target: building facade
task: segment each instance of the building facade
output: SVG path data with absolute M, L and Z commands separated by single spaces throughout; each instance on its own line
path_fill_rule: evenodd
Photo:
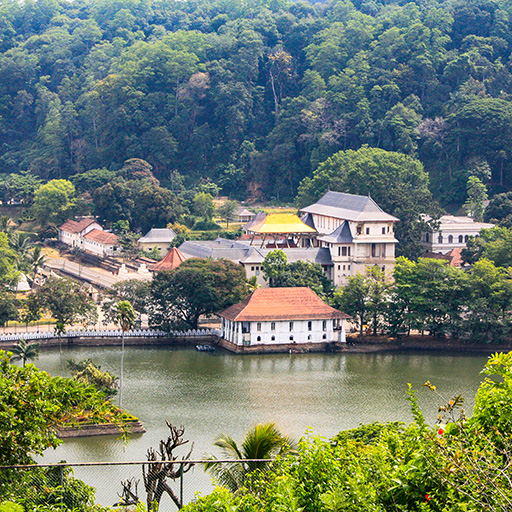
M 115 234 L 104 231 L 101 225 L 94 219 L 87 218 L 77 221 L 73 220 L 69 220 L 59 227 L 59 240 L 72 248 L 78 248 L 88 253 L 98 256 L 102 258 L 119 254 L 121 251 L 121 247 L 118 238 Z
M 437 228 L 423 232 L 421 236 L 421 243 L 425 250 L 434 253 L 446 254 L 454 249 L 466 247 L 469 238 L 478 236 L 482 229 L 491 229 L 495 224 L 474 221 L 472 218 L 464 216 L 443 215 L 439 220 Z
M 243 301 L 219 313 L 222 320 L 222 338 L 229 343 L 237 347 L 245 347 L 263 345 L 285 345 L 316 344 L 337 342 L 346 343 L 345 321 L 349 316 L 325 304 L 310 288 L 302 287 L 298 288 L 259 288 Z
M 369 197 L 329 191 L 316 203 L 301 210 L 304 222 L 318 230 L 317 243 L 321 246 L 329 249 L 333 265 L 333 281 L 336 287 L 346 285 L 349 277 L 359 272 L 364 274 L 367 266 L 377 266 L 384 271 L 393 271 L 395 259 L 395 246 L 398 242 L 394 235 L 394 224 L 400 220 L 385 212 Z
M 154 249 L 158 250 L 161 255 L 164 256 L 171 250 L 171 243 L 177 235 L 171 228 L 152 228 L 146 235 L 138 240 L 138 244 L 143 250 L 148 251 Z
M 83 241 L 83 237 L 88 233 L 94 229 L 102 230 L 101 226 L 95 219 L 89 218 L 84 218 L 77 221 L 75 220 L 69 220 L 67 221 L 59 227 L 59 233 L 58 237 L 61 242 L 71 247 L 77 247 L 81 248 Z

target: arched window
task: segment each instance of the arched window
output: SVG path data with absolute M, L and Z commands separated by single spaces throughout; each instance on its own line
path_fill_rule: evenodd
M 327 335 L 325 334 L 323 334 L 322 338 L 325 339 L 327 338 Z
M 463 243 L 463 235 L 459 235 L 458 240 L 459 243 Z
M 464 239 L 465 243 L 467 243 L 469 239 L 469 236 L 467 235 L 465 235 Z
M 293 335 L 290 336 L 290 341 L 293 341 Z
M 258 342 L 261 341 L 261 336 L 257 336 L 257 340 Z
M 440 234 L 438 237 L 438 243 L 442 244 L 443 242 L 443 236 Z
M 450 235 L 448 237 L 448 243 L 451 243 L 449 244 L 453 243 L 453 237 L 454 236 Z
M 271 341 L 275 341 L 275 337 L 273 334 L 271 337 Z

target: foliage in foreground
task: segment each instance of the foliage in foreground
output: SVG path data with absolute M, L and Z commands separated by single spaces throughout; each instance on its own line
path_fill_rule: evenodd
M 41 455 L 45 449 L 58 446 L 59 442 L 53 429 L 60 425 L 73 423 L 84 418 L 93 423 L 116 421 L 117 410 L 95 387 L 85 383 L 62 377 L 52 377 L 30 364 L 24 367 L 19 367 L 10 363 L 10 354 L 0 350 L 0 435 L 0 465 L 33 463 L 33 455 Z
M 246 487 L 234 494 L 223 488 L 218 488 L 211 494 L 183 508 L 187 512 L 211 512 L 221 510 L 243 512 L 358 512 L 411 511 L 426 512 L 504 512 L 512 509 L 511 465 L 512 461 L 511 422 L 512 354 L 496 354 L 490 358 L 482 373 L 501 376 L 499 383 L 487 377 L 477 393 L 474 417 L 467 419 L 461 407 L 461 396 L 449 401 L 439 409 L 438 423 L 433 428 L 427 425 L 417 404 L 414 392 L 408 391 L 415 422 L 406 427 L 398 423 L 368 425 L 341 433 L 330 442 L 318 437 L 306 437 L 300 441 L 297 455 L 283 458 L 265 472 L 255 471 L 246 481 Z M 428 387 L 435 393 L 435 386 L 427 383 Z

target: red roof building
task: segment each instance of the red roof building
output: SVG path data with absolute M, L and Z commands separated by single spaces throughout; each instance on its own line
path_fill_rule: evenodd
M 257 289 L 243 301 L 228 308 L 218 314 L 222 319 L 222 336 L 225 341 L 237 347 L 244 347 L 258 345 L 280 345 L 313 344 L 333 342 L 345 342 L 345 320 L 351 317 L 346 314 L 324 303 L 310 288 L 303 287 L 295 288 L 263 288 Z

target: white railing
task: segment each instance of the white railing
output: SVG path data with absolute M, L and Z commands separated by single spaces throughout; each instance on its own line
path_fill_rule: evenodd
M 186 338 L 190 338 L 210 336 L 220 336 L 222 332 L 218 329 L 193 329 L 186 331 L 172 331 L 168 332 L 152 329 L 137 329 L 125 331 L 125 337 L 130 338 L 137 337 L 144 338 L 165 337 L 171 335 L 175 337 Z M 62 338 L 84 337 L 91 338 L 102 338 L 106 337 L 121 338 L 122 334 L 122 330 L 70 330 L 61 335 Z M 34 340 L 41 339 L 53 339 L 59 337 L 52 330 L 47 332 L 28 332 L 20 333 L 0 334 L 0 341 Z

